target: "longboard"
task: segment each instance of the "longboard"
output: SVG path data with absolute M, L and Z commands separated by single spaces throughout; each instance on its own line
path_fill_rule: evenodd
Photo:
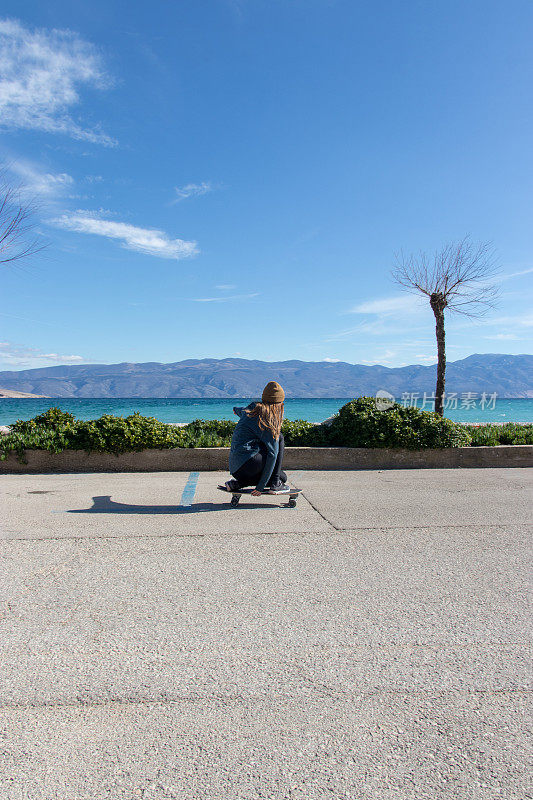
M 289 497 L 286 507 L 293 508 L 296 506 L 298 496 L 301 491 L 300 489 L 290 488 L 285 492 L 274 495 L 266 491 L 262 491 L 261 496 L 266 495 L 270 497 Z M 238 491 L 229 491 L 225 486 L 219 485 L 216 487 L 227 494 L 231 494 L 232 495 L 230 503 L 232 507 L 236 507 L 239 503 L 240 499 L 243 494 L 251 495 L 253 488 L 245 488 Z

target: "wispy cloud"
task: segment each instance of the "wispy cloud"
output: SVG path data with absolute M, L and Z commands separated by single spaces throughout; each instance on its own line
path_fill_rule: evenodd
M 15 345 L 9 342 L 0 342 L 0 362 L 9 367 L 22 367 L 47 366 L 61 364 L 70 364 L 82 363 L 87 360 L 79 355 L 69 355 L 54 353 L 44 353 L 37 348 Z
M 85 86 L 105 89 L 112 83 L 104 70 L 100 54 L 93 45 L 83 40 L 74 32 L 67 30 L 28 29 L 16 20 L 6 19 L 0 21 L 0 125 L 5 129 L 25 129 L 64 134 L 77 139 L 110 146 L 116 145 L 116 141 L 99 129 L 86 128 L 69 115 L 69 110 L 80 102 L 79 88 Z
M 516 334 L 510 333 L 499 333 L 492 335 L 488 335 L 483 338 L 493 340 L 517 340 L 520 338 Z
M 167 259 L 179 260 L 193 256 L 199 253 L 196 242 L 170 238 L 166 233 L 157 229 L 148 229 L 121 222 L 105 219 L 93 212 L 80 210 L 72 214 L 64 214 L 50 222 L 57 227 L 81 233 L 97 235 L 107 238 L 119 240 L 122 247 L 141 253 Z
M 524 312 L 526 313 L 496 318 L 493 322 L 494 324 L 507 325 L 515 325 L 521 327 L 533 327 L 533 312 Z
M 25 159 L 18 159 L 9 164 L 8 171 L 21 180 L 23 191 L 33 196 L 36 195 L 41 198 L 50 199 L 61 196 L 68 192 L 73 188 L 74 180 L 68 173 L 53 173 L 45 170 L 41 167 L 34 163 Z
M 384 365 L 388 366 L 395 365 L 393 360 L 396 355 L 396 352 L 391 350 L 386 350 L 374 360 L 362 360 L 361 363 L 369 366 L 376 365 Z
M 176 196 L 173 202 L 178 202 L 185 199 L 204 195 L 212 191 L 212 185 L 208 182 L 202 182 L 198 184 L 190 183 L 182 187 L 175 187 Z
M 405 295 L 389 296 L 361 302 L 351 308 L 348 313 L 364 317 L 357 324 L 338 332 L 329 335 L 324 341 L 329 342 L 339 342 L 353 337 L 370 336 L 385 336 L 394 337 L 404 335 L 407 329 L 411 334 L 421 325 L 425 324 L 424 314 L 429 308 L 428 304 L 414 295 L 407 294 Z
M 496 278 L 496 282 L 500 282 L 517 277 L 533 273 L 533 266 L 532 268 L 528 268 L 524 270 L 518 271 L 511 273 L 504 273 Z
M 259 296 L 260 293 L 252 293 L 248 294 L 242 294 L 227 296 L 216 297 L 198 298 L 191 298 L 193 302 L 204 303 L 220 303 L 234 301 L 241 301 L 253 298 Z
M 520 333 L 520 329 L 524 327 L 533 327 L 533 312 L 529 311 L 512 315 L 490 317 L 474 320 L 475 328 L 485 328 L 487 327 L 506 328 L 508 332 L 513 332 L 508 329 L 516 328 Z M 473 327 L 473 323 L 470 319 L 465 321 L 460 321 L 455 323 L 455 330 L 461 330 Z
M 402 295 L 375 299 L 358 304 L 351 309 L 349 313 L 362 314 L 370 314 L 382 316 L 396 316 L 419 309 L 427 304 L 415 296 L 406 294 Z
M 53 361 L 57 361 L 61 363 L 74 363 L 79 362 L 84 360 L 82 356 L 76 355 L 62 355 L 54 353 L 50 353 L 46 354 L 38 354 L 36 357 L 40 359 L 44 359 Z
M 236 288 L 236 285 L 230 284 L 223 284 L 221 285 L 217 285 L 215 288 L 222 291 L 229 291 Z

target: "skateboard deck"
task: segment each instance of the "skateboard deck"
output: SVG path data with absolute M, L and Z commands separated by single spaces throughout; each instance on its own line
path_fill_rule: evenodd
M 274 495 L 269 493 L 268 491 L 263 491 L 260 496 L 279 497 L 288 498 L 287 507 L 292 508 L 296 506 L 298 496 L 301 491 L 300 489 L 290 488 L 288 490 L 279 494 Z M 219 485 L 216 487 L 227 494 L 231 494 L 232 495 L 230 503 L 232 507 L 236 507 L 239 503 L 240 499 L 243 494 L 250 495 L 254 489 L 252 488 L 245 488 L 238 491 L 229 491 L 225 486 Z

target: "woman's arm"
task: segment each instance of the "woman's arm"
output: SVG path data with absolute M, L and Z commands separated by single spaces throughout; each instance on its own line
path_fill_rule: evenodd
M 255 406 L 256 405 L 255 401 L 252 401 L 246 408 L 240 407 L 233 407 L 233 413 L 237 415 L 240 418 L 244 416 L 246 411 L 248 411 L 252 410 Z

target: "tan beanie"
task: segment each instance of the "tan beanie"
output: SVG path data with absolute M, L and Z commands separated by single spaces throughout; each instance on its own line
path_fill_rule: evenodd
M 262 403 L 267 404 L 275 404 L 284 402 L 285 394 L 283 389 L 280 384 L 274 381 L 270 381 L 265 387 L 262 394 Z

